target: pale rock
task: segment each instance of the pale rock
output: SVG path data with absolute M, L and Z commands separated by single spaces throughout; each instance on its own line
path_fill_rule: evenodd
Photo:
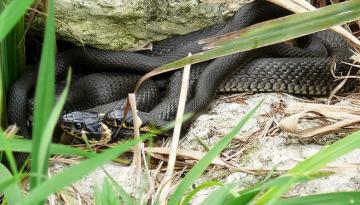
M 168 38 L 176 34 L 185 34 L 223 21 L 231 16 L 242 4 L 249 0 L 241 0 L 223 1 L 223 3 L 207 3 L 197 0 L 57 0 L 55 7 L 56 8 L 57 34 L 59 38 L 73 42 L 80 45 L 88 45 L 99 48 L 106 49 L 127 49 L 132 48 L 139 49 L 151 42 Z M 43 30 L 43 18 L 36 18 L 32 28 Z

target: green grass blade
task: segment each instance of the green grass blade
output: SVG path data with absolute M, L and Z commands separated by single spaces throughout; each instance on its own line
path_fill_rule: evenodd
M 231 205 L 246 204 L 252 200 L 259 192 L 272 187 L 277 186 L 284 184 L 285 184 L 290 180 L 295 180 L 298 182 L 304 182 L 309 180 L 313 178 L 307 177 L 301 177 L 294 179 L 292 179 L 296 177 L 288 176 L 282 176 L 275 179 L 265 183 L 259 184 L 253 187 L 243 190 L 238 193 L 241 196 L 233 198 L 229 200 L 222 204 L 229 205 Z
M 333 161 L 343 155 L 347 154 L 355 149 L 360 147 L 360 131 L 356 131 L 358 132 L 353 133 L 342 139 L 323 149 L 309 158 L 299 164 L 288 172 L 288 174 L 295 175 L 306 174 L 310 174 L 316 171 L 318 171 L 331 161 Z
M 4 77 L 5 77 L 4 73 L 4 69 L 3 66 L 0 65 L 0 127 L 5 127 L 7 123 L 6 122 L 6 97 L 5 82 Z M 0 63 L 1 65 L 2 57 L 3 59 L 2 54 L 0 50 Z
M 21 42 L 22 36 L 24 35 L 24 31 L 23 18 L 20 21 L 2 42 L 0 42 L 0 68 L 1 76 L 0 83 L 1 83 L 0 106 L 1 125 L 4 127 L 6 126 L 6 114 L 5 110 L 6 106 L 6 93 L 12 83 L 16 80 L 19 75 L 23 70 L 25 66 L 25 56 L 24 41 Z
M 10 86 L 18 77 L 24 69 L 25 65 L 25 52 L 24 41 L 21 40 L 24 34 L 24 20 L 25 19 L 21 18 L 14 28 L 11 31 L 1 43 L 1 50 L 2 58 L 1 62 L 4 69 L 4 76 L 5 90 L 7 90 Z
M 235 186 L 233 185 L 227 185 L 218 188 L 212 192 L 202 201 L 200 205 L 210 205 L 208 204 L 217 205 L 223 205 L 225 201 L 231 200 L 233 197 L 229 190 L 229 188 L 233 188 Z
M 279 186 L 287 183 L 288 181 L 293 180 L 297 181 L 298 182 L 304 182 L 310 180 L 314 178 L 306 177 L 300 177 L 286 176 L 282 176 L 270 181 L 263 184 L 260 184 L 254 187 L 243 190 L 239 192 L 240 195 L 249 194 L 249 193 L 258 192 L 275 186 Z
M 234 198 L 229 200 L 222 204 L 228 205 L 232 205 L 247 204 L 253 200 L 260 191 L 255 191 L 257 192 L 253 192 L 245 194 L 240 197 Z
M 31 5 L 33 2 L 33 0 L 12 0 L 7 6 L 5 10 L 1 12 L 0 17 L 0 41 L 2 41 L 13 28 L 19 21 L 23 16 L 27 10 Z
M 51 144 L 49 150 L 50 154 L 54 155 L 58 155 L 79 156 L 86 157 L 88 158 L 96 155 L 96 154 L 92 152 L 86 151 L 66 145 L 58 144 Z M 32 150 L 32 142 L 31 140 L 23 139 L 11 139 L 6 142 L 8 145 L 10 150 L 18 152 L 31 152 Z M 0 151 L 2 151 L 6 149 L 6 147 L 4 143 L 0 143 Z
M 44 140 L 45 133 L 49 134 L 49 130 L 45 130 L 51 128 L 47 126 L 55 101 L 55 35 L 54 4 L 54 0 L 49 0 L 49 5 L 45 31 L 44 42 L 42 50 L 39 72 L 36 87 L 34 109 L 33 132 L 32 134 L 33 138 L 33 148 L 31 164 L 31 171 L 35 175 L 30 177 L 30 187 L 32 188 L 36 186 L 44 180 L 40 175 L 47 175 L 48 160 L 43 160 L 48 157 L 48 146 L 50 143 L 47 136 Z
M 282 176 L 275 179 L 268 181 L 268 175 L 264 181 L 254 186 L 255 187 L 248 188 L 237 193 L 239 196 L 235 197 L 230 191 L 225 190 L 221 191 L 221 190 L 217 190 L 202 202 L 202 205 L 206 205 L 210 203 L 216 204 L 235 205 L 242 204 L 246 204 L 249 202 L 260 192 L 275 186 L 280 186 L 284 184 L 288 183 L 289 180 L 293 180 L 297 182 L 297 183 L 304 182 L 322 177 L 329 176 L 329 172 L 321 172 L 307 176 L 300 176 L 296 177 L 292 176 Z M 219 194 L 219 196 L 215 196 L 217 191 L 223 195 Z M 219 188 L 220 189 L 224 189 L 227 187 Z M 234 187 L 237 184 L 233 184 Z
M 2 131 L 4 130 L 0 129 L 0 138 L 1 144 L 0 146 L 3 146 L 4 149 L 3 150 L 5 154 L 7 161 L 8 164 L 13 174 L 16 175 L 18 174 L 18 171 L 16 165 L 16 161 L 13 154 L 11 147 L 9 143 L 6 134 Z
M 257 195 L 256 194 L 262 191 L 273 187 L 277 187 L 288 184 L 291 181 L 298 183 L 301 183 L 316 179 L 327 176 L 328 176 L 332 173 L 326 172 L 318 172 L 310 175 L 302 176 L 289 176 L 287 175 L 281 176 L 275 179 L 262 183 L 250 188 L 248 188 L 237 193 L 240 195 L 240 196 L 230 200 L 225 203 L 226 205 L 230 205 L 245 204 L 255 197 Z
M 41 173 L 44 174 L 47 172 L 48 166 L 48 162 L 50 154 L 49 155 L 50 146 L 54 130 L 58 120 L 61 114 L 63 105 L 65 104 L 66 98 L 68 94 L 69 86 L 70 86 L 71 72 L 69 72 L 68 75 L 65 88 L 63 92 L 61 94 L 59 100 L 55 106 L 48 120 L 46 125 L 43 129 L 43 132 L 40 138 L 40 143 L 35 145 L 37 152 L 32 151 L 33 155 L 33 159 L 34 163 L 32 165 L 37 166 L 35 167 L 31 167 L 36 169 L 33 170 L 38 170 L 37 174 L 40 174 L 40 171 L 43 170 Z M 38 181 L 41 178 L 37 178 Z M 35 139 L 34 143 L 36 143 Z M 34 148 L 34 144 L 33 145 Z
M 181 68 L 189 64 L 193 64 L 222 56 L 229 55 L 238 52 L 245 51 L 281 42 L 299 37 L 337 25 L 349 22 L 360 18 L 360 1 L 356 0 L 352 1 L 348 1 L 334 5 L 331 5 L 314 11 L 303 13 L 299 13 L 274 20 L 258 24 L 233 33 L 230 38 L 228 37 L 220 38 L 218 42 L 212 42 L 216 45 L 210 44 L 204 46 L 213 48 L 212 49 L 178 60 L 160 67 L 146 74 L 141 80 L 142 81 L 152 76 L 165 72 Z
M 109 182 L 109 179 L 105 178 L 104 180 L 101 189 L 99 186 L 95 186 L 94 196 L 96 205 L 116 205 L 121 204 L 118 195 L 114 190 L 114 188 L 111 182 Z
M 200 191 L 204 189 L 216 186 L 221 186 L 221 187 L 225 186 L 221 183 L 216 181 L 209 181 L 205 182 L 201 184 L 189 193 L 184 199 L 181 203 L 181 205 L 187 205 L 189 204 L 191 199 Z
M 24 19 L 23 17 L 18 20 L 16 24 L 0 43 L 0 97 L 0 124 L 2 127 L 6 127 L 6 92 L 10 86 L 17 78 L 22 71 L 24 67 L 25 63 L 25 56 L 24 41 L 21 40 L 24 34 Z M 0 14 L 4 10 L 8 1 L 0 0 Z
M 125 205 L 134 205 L 136 204 L 134 200 L 131 197 L 123 188 L 105 169 L 104 171 L 105 173 L 114 187 L 119 194 L 120 198 L 124 201 Z
M 1 179 L 0 182 L 0 194 L 3 194 L 7 188 L 14 184 L 16 184 L 17 180 L 15 177 L 3 177 L 6 179 Z M 1 166 L 5 166 L 1 164 L 0 164 Z M 1 174 L 3 175 L 2 171 Z
M 257 106 L 244 116 L 231 132 L 224 137 L 217 143 L 213 147 L 198 163 L 196 163 L 194 167 L 189 171 L 171 196 L 169 200 L 169 205 L 178 205 L 181 200 L 183 195 L 187 192 L 189 188 L 201 175 L 209 165 L 210 165 L 214 158 L 218 156 L 221 152 L 231 141 L 235 136 L 251 117 L 256 111 L 260 106 L 264 100 L 262 100 L 256 105 Z
M 5 127 L 6 125 L 6 103 L 5 105 L 6 99 L 6 85 L 5 81 L 6 77 L 5 73 L 7 72 L 8 68 L 6 65 L 7 54 L 8 53 L 4 52 L 3 46 L 4 42 L 2 39 L 0 42 L 0 127 Z M 0 16 L 4 8 L 5 3 L 4 0 L 0 0 Z
M 125 152 L 129 150 L 134 146 L 141 141 L 146 140 L 154 136 L 149 134 L 148 134 L 143 136 L 139 139 L 134 139 L 107 150 L 102 153 L 81 162 L 81 163 L 72 166 L 55 175 L 51 178 L 37 186 L 29 193 L 28 197 L 25 197 L 24 201 L 16 203 L 19 205 L 32 205 L 40 202 L 46 199 L 49 195 L 58 191 L 82 178 L 87 174 L 99 167 L 109 162 Z
M 234 198 L 232 198 L 226 201 L 226 205 L 241 204 L 247 204 L 253 200 L 261 190 L 265 189 L 256 190 L 255 191 L 256 187 L 260 187 L 267 184 L 269 181 L 272 182 L 276 182 L 277 179 L 271 181 L 270 181 L 271 178 L 273 175 L 276 168 L 274 166 L 266 175 L 264 179 L 253 188 L 249 188 L 251 192 L 243 194 L 240 194 L 239 192 L 239 196 Z M 243 190 L 242 192 L 246 191 L 247 190 Z
M 280 205 L 301 205 L 305 204 L 318 205 L 333 205 L 356 204 L 360 204 L 360 192 L 337 192 L 335 193 L 330 193 L 314 195 L 300 197 L 296 197 L 287 199 L 282 199 L 280 200 L 275 204 Z
M 358 131 L 346 137 L 323 149 L 311 157 L 305 160 L 299 164 L 289 171 L 286 175 L 293 176 L 306 176 L 318 171 L 322 168 L 328 163 L 335 160 L 339 157 L 350 152 L 355 149 L 360 147 L 360 131 Z M 268 205 L 272 204 L 276 204 L 281 195 L 289 189 L 293 185 L 298 182 L 290 179 L 287 183 L 280 186 L 276 186 L 270 189 L 263 195 L 257 200 L 255 204 L 266 204 Z
M 3 192 L 4 193 L 6 198 L 9 203 L 10 204 L 14 204 L 20 200 L 20 202 L 23 198 L 24 197 L 20 188 L 15 182 L 16 182 L 16 179 L 13 179 L 13 177 L 9 171 L 5 166 L 0 163 L 0 175 L 2 180 L 0 183 L 4 181 L 5 180 L 9 182 L 9 187 L 8 185 L 6 189 L 1 189 L 1 186 L 0 186 L 0 193 L 2 193 L 2 191 L 1 190 L 5 190 Z

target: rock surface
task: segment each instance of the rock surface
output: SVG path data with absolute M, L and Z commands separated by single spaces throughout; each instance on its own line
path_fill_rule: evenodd
M 316 153 L 326 145 L 339 138 L 331 135 L 323 144 L 316 141 L 303 142 L 278 129 L 276 125 L 284 116 L 283 109 L 291 102 L 310 102 L 306 99 L 298 98 L 284 94 L 269 93 L 271 94 L 258 94 L 252 95 L 240 94 L 220 97 L 212 103 L 207 113 L 199 116 L 186 135 L 180 142 L 179 148 L 186 150 L 206 152 L 198 139 L 202 140 L 204 144 L 211 147 L 233 128 L 245 114 L 264 98 L 265 100 L 261 107 L 223 153 L 231 158 L 230 163 L 239 167 L 244 170 L 259 171 L 269 171 L 276 168 L 280 173 L 284 173 L 300 162 Z M 286 195 L 293 196 L 342 191 L 360 190 L 360 177 L 359 168 L 360 150 L 358 149 L 341 157 L 329 165 L 330 170 L 335 174 L 295 186 Z M 238 182 L 243 188 L 251 186 L 262 180 L 265 176 L 259 176 L 246 172 L 217 166 L 211 168 L 197 181 L 196 186 L 205 181 L 212 180 L 217 180 L 228 183 Z M 103 167 L 118 181 L 128 193 L 135 195 L 137 191 L 134 185 L 134 169 L 114 164 L 109 164 Z M 94 186 L 103 183 L 105 175 L 101 168 L 74 184 L 75 189 L 87 200 L 91 200 Z M 199 192 L 190 204 L 200 204 L 214 189 L 207 189 Z M 67 167 L 57 163 L 51 168 L 51 172 L 57 172 Z M 346 100 L 337 103 L 359 109 L 359 105 L 353 104 Z M 162 174 L 157 174 L 155 181 L 161 182 Z M 147 178 L 145 175 L 142 180 L 145 186 L 148 186 Z M 316 99 L 316 102 L 326 102 L 326 99 Z M 157 171 L 153 169 L 149 172 L 153 174 Z M 149 187 L 147 187 L 145 192 L 149 191 Z M 307 127 L 309 123 L 305 123 Z
M 240 94 L 229 97 L 222 97 L 214 102 L 209 113 L 202 115 L 197 119 L 192 128 L 182 142 L 181 147 L 188 149 L 195 149 L 200 150 L 198 141 L 196 137 L 201 139 L 209 146 L 214 144 L 232 129 L 238 121 L 262 99 L 266 99 L 263 104 L 254 116 L 246 125 L 238 135 L 237 140 L 234 140 L 229 147 L 233 147 L 239 144 L 241 145 L 234 154 L 232 162 L 238 165 L 245 170 L 264 170 L 268 171 L 274 169 L 286 171 L 292 168 L 300 162 L 310 157 L 335 140 L 340 140 L 335 136 L 327 136 L 322 144 L 318 140 L 304 142 L 280 130 L 266 129 L 268 124 L 276 124 L 284 117 L 282 109 L 292 102 L 307 102 L 307 100 L 283 94 L 265 94 L 245 95 Z M 286 195 L 291 196 L 298 196 L 332 192 L 347 191 L 355 191 L 360 189 L 360 175 L 358 171 L 358 165 L 360 157 L 360 150 L 357 149 L 328 164 L 327 171 L 335 172 L 329 176 L 321 178 L 297 185 L 291 189 Z M 207 172 L 198 182 L 198 184 L 208 180 L 220 179 L 225 184 L 238 183 L 243 188 L 247 188 L 253 186 L 264 178 L 255 175 L 240 171 L 223 170 Z M 200 192 L 193 200 L 191 204 L 200 204 L 213 190 L 209 189 Z M 359 110 L 360 106 L 353 104 L 346 100 L 338 102 L 337 105 L 347 105 Z M 316 99 L 317 102 L 326 102 L 326 99 Z M 310 126 L 308 120 L 303 126 Z
M 183 34 L 209 26 L 222 21 L 227 18 L 245 2 L 249 0 L 214 1 L 210 0 L 147 0 L 57 0 L 56 5 L 57 33 L 60 38 L 82 45 L 90 45 L 94 47 L 105 49 L 127 49 L 132 48 L 139 49 L 151 42 L 167 38 L 175 34 Z M 43 25 L 42 18 L 36 18 L 34 25 L 34 29 L 41 29 Z

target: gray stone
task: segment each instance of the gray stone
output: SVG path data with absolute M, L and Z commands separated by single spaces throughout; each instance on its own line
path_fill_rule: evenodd
M 284 173 L 302 161 L 308 158 L 326 146 L 316 143 L 298 141 L 283 131 L 269 132 L 264 128 L 270 122 L 274 123 L 279 122 L 284 116 L 284 112 L 277 110 L 293 102 L 304 102 L 303 99 L 284 94 L 266 93 L 253 95 L 239 94 L 228 96 L 221 96 L 212 102 L 208 112 L 201 115 L 197 118 L 185 136 L 180 140 L 179 149 L 207 152 L 196 138 L 200 138 L 207 146 L 211 147 L 216 143 L 235 126 L 244 115 L 263 99 L 266 99 L 259 109 L 251 119 L 244 127 L 231 144 L 235 145 L 241 143 L 240 147 L 231 149 L 232 158 L 231 163 L 237 166 L 254 170 L 271 170 L 275 168 Z M 334 172 L 332 175 L 297 185 L 290 189 L 286 195 L 290 196 L 305 195 L 341 191 L 354 191 L 360 189 L 360 179 L 359 166 L 360 150 L 358 149 L 330 163 L 327 170 Z M 264 176 L 258 176 L 225 168 L 211 168 L 196 181 L 196 186 L 206 181 L 217 180 L 227 184 L 236 183 L 242 188 L 248 188 L 264 179 Z M 104 166 L 105 170 L 118 181 L 129 194 L 136 195 L 137 191 L 134 185 L 135 177 L 131 168 L 110 163 Z M 91 198 L 93 194 L 93 187 L 97 184 L 101 184 L 105 175 L 102 169 L 98 169 L 73 185 L 83 198 Z M 190 203 L 199 205 L 215 188 L 201 190 Z M 51 173 L 61 171 L 66 167 L 56 164 L 51 167 Z M 347 100 L 342 100 L 338 104 L 359 108 L 359 106 Z M 147 177 L 143 176 L 142 181 L 145 190 L 149 190 Z M 162 176 L 157 174 L 156 181 L 161 182 Z M 154 168 L 150 172 L 152 176 L 157 172 Z M 316 102 L 327 100 L 318 98 Z
M 232 15 L 246 0 L 225 0 L 219 1 L 205 0 L 201 1 L 197 0 L 57 0 L 56 5 L 57 35 L 61 38 L 73 42 L 80 45 L 90 45 L 98 48 L 107 49 L 140 49 L 150 42 L 156 41 L 167 38 L 175 34 L 183 34 L 209 26 L 222 21 Z M 43 28 L 43 23 L 42 18 L 36 18 L 33 27 L 40 30 Z

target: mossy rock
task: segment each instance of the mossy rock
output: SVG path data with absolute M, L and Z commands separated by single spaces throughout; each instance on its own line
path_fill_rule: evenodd
M 81 45 L 88 45 L 99 48 L 120 50 L 133 48 L 140 49 L 151 42 L 161 40 L 177 34 L 183 34 L 209 26 L 222 21 L 232 15 L 242 4 L 245 0 L 239 0 L 225 1 L 228 3 L 210 3 L 214 1 L 184 0 L 124 0 L 120 1 L 116 0 L 57 0 L 56 5 L 57 33 L 59 38 Z M 37 16 L 33 24 L 35 32 L 43 29 L 43 18 Z

